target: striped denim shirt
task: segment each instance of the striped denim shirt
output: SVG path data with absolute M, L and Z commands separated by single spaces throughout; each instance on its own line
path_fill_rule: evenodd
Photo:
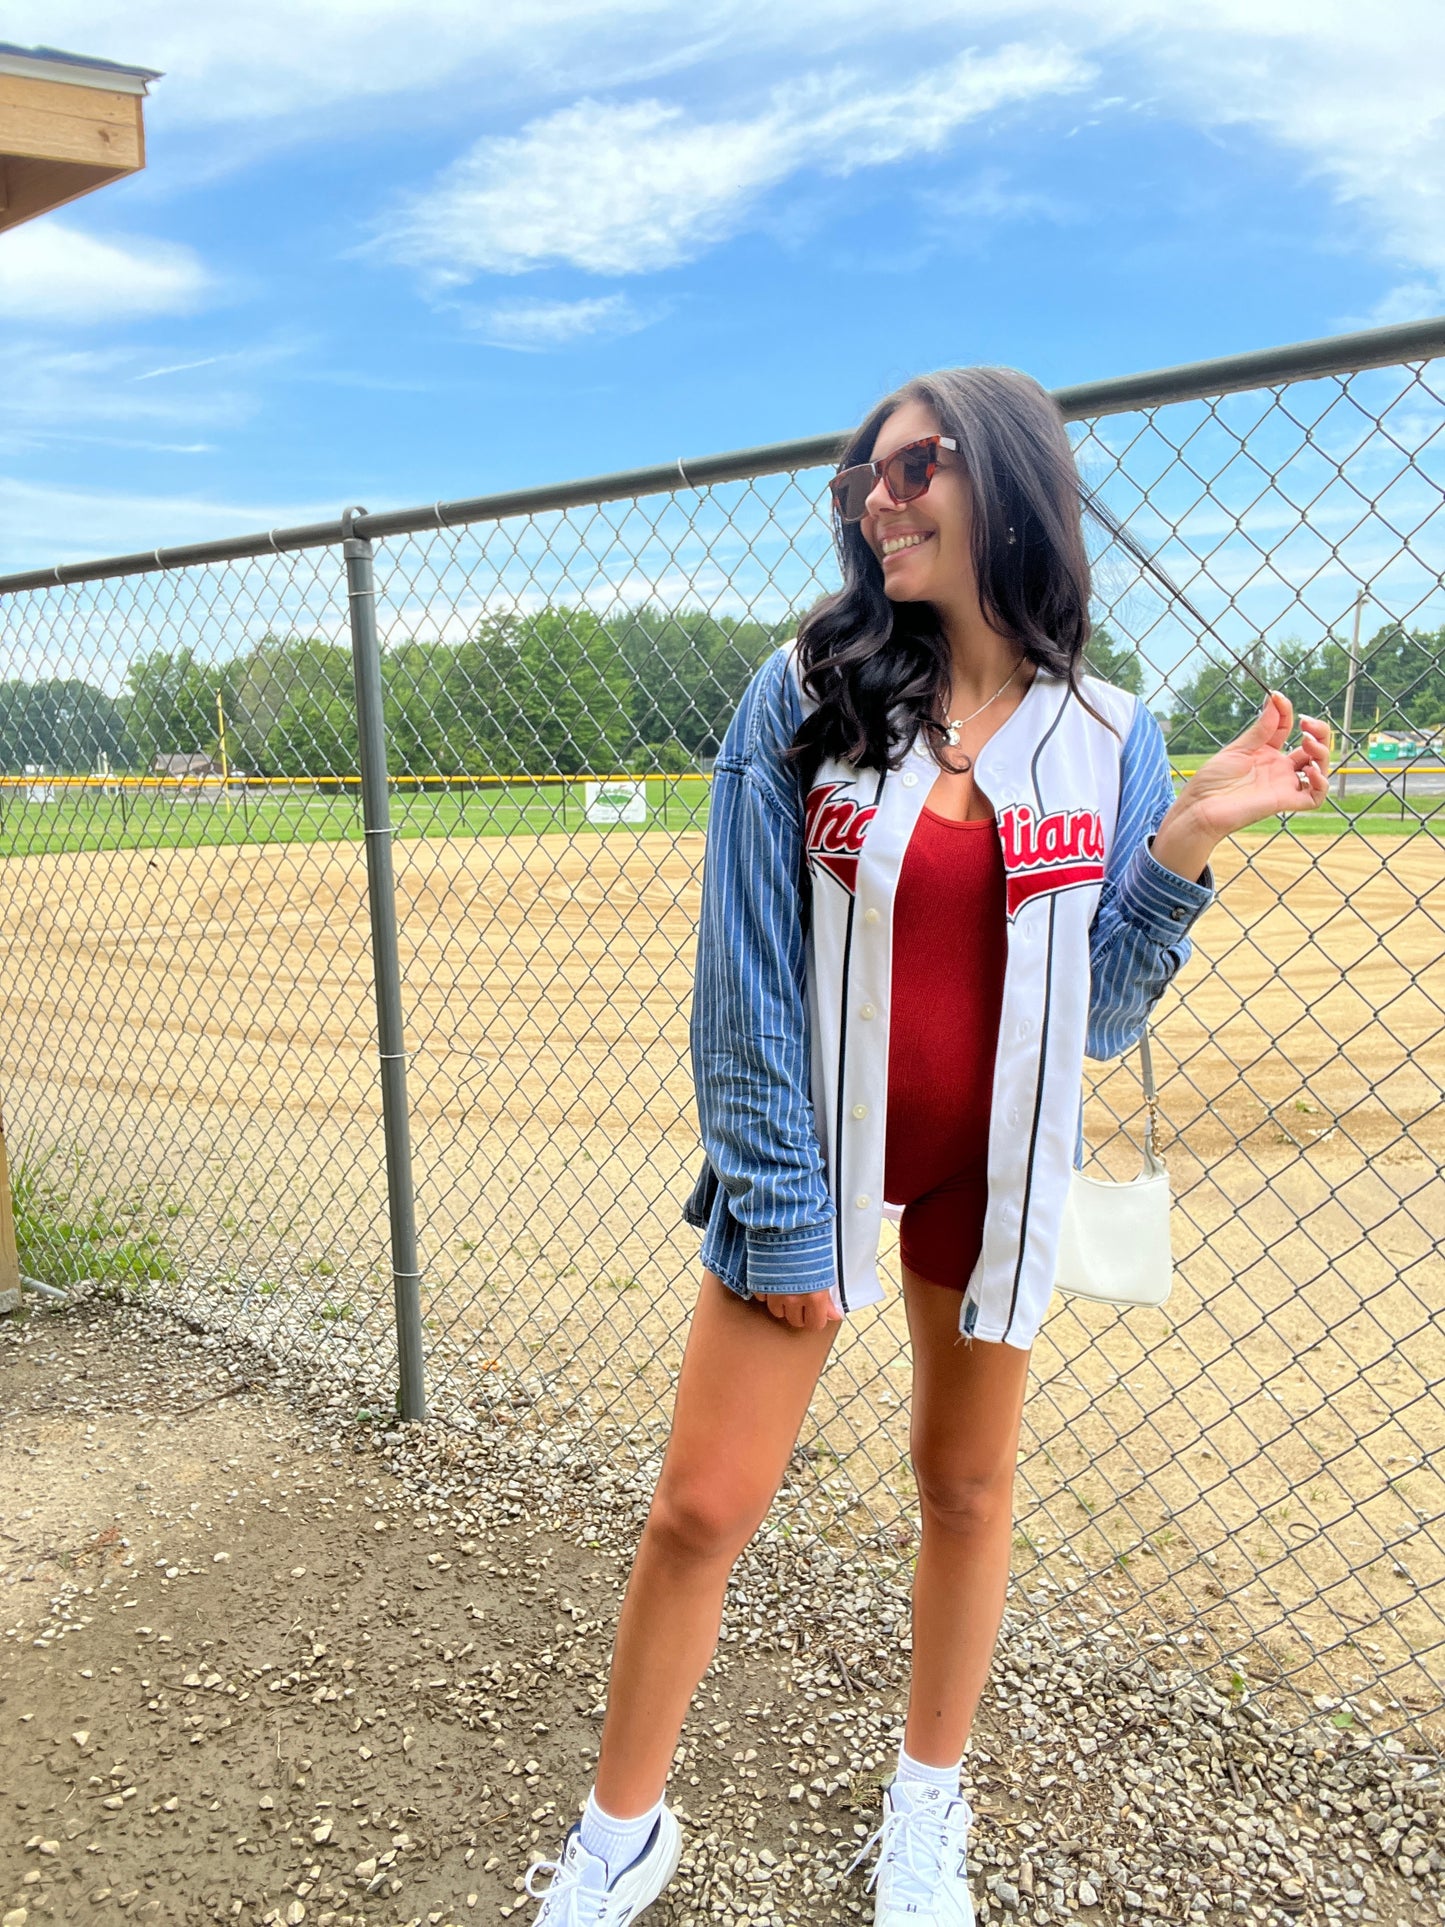
M 690 1034 L 699 1123 L 707 1159 L 685 1215 L 705 1232 L 702 1261 L 736 1291 L 799 1292 L 832 1288 L 835 1282 L 834 1216 L 811 1090 L 803 815 L 794 767 L 782 758 L 804 714 L 785 650 L 779 650 L 756 674 L 728 729 L 713 771 Z M 1191 953 L 1187 932 L 1214 895 L 1212 876 L 1189 882 L 1158 863 L 1149 848 L 1153 833 L 1175 797 L 1160 726 L 1140 700 L 1121 747 L 1119 808 L 1089 942 L 1090 986 L 1086 1052 L 1099 1059 L 1116 1057 L 1137 1040 L 1155 1003 Z M 1076 1162 L 1082 1160 L 1082 1098 Z

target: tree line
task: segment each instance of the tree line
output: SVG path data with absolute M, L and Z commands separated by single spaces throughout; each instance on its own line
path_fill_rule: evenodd
M 606 618 L 568 606 L 485 618 L 462 642 L 403 640 L 383 652 L 383 684 L 392 772 L 415 776 L 688 770 L 713 754 L 755 667 L 797 626 L 793 617 L 773 623 L 643 607 Z M 228 760 L 237 771 L 276 777 L 355 773 L 357 748 L 349 645 L 324 638 L 268 635 L 228 661 L 203 660 L 188 646 L 150 649 L 133 659 L 117 697 L 79 678 L 0 682 L 0 770 L 16 775 L 29 764 L 64 773 L 148 770 L 158 755 L 199 752 L 219 761 L 223 716 Z M 1255 643 L 1241 664 L 1213 654 L 1166 694 L 1159 708 L 1172 754 L 1204 753 L 1236 734 L 1257 711 L 1261 684 L 1282 689 L 1300 708 L 1342 721 L 1350 652 L 1337 638 L 1319 645 Z M 1445 718 L 1445 629 L 1408 631 L 1390 624 L 1362 646 L 1355 705 L 1356 729 L 1438 727 Z M 1086 664 L 1103 678 L 1139 694 L 1145 677 L 1139 654 L 1101 627 L 1090 641 Z
M 1237 735 L 1258 712 L 1265 688 L 1280 689 L 1300 712 L 1327 716 L 1337 728 L 1342 728 L 1351 663 L 1348 643 L 1332 636 L 1314 648 L 1292 640 L 1273 646 L 1258 641 L 1238 660 L 1213 652 L 1173 690 L 1165 726 L 1171 755 L 1206 753 Z M 1389 623 L 1361 643 L 1353 712 L 1353 734 L 1360 740 L 1375 728 L 1399 732 L 1433 732 L 1445 724 L 1445 628 L 1411 630 Z
M 753 671 L 797 625 L 644 607 L 605 619 L 578 608 L 557 607 L 531 614 L 488 617 L 461 643 L 402 640 L 382 653 L 383 689 L 392 773 L 415 776 L 687 770 L 714 753 Z M 228 764 L 238 771 L 271 777 L 353 774 L 359 766 L 350 644 L 312 636 L 267 636 L 228 661 L 205 660 L 188 646 L 149 649 L 132 660 L 118 697 L 77 680 L 0 681 L 0 771 L 19 774 L 28 763 L 59 773 L 94 772 L 102 756 L 115 771 L 149 771 L 158 756 L 195 752 L 220 760 L 222 718 Z

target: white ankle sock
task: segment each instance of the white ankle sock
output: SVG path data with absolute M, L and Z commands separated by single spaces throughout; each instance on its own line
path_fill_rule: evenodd
M 609 1883 L 636 1860 L 643 1850 L 661 1812 L 663 1800 L 659 1799 L 647 1812 L 635 1818 L 617 1818 L 605 1812 L 596 1801 L 595 1788 L 590 1792 L 580 1823 L 580 1844 L 590 1853 L 604 1860 L 607 1866 Z
M 900 1746 L 895 1784 L 936 1786 L 955 1798 L 960 1792 L 962 1758 L 952 1766 L 941 1767 L 924 1764 L 915 1760 Z

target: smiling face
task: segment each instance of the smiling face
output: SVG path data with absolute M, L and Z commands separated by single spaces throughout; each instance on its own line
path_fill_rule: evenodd
M 939 466 L 923 496 L 901 506 L 895 504 L 883 480 L 875 480 L 859 530 L 880 562 L 885 593 L 892 602 L 926 602 L 941 610 L 977 609 L 978 601 L 972 546 L 971 492 L 957 455 L 944 450 L 939 453 Z M 870 457 L 878 462 L 908 443 L 943 431 L 930 406 L 920 401 L 908 401 L 888 416 L 878 431 Z

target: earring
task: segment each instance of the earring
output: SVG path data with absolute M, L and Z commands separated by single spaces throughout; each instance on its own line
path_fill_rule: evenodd
M 1007 541 L 1010 546 L 1014 545 L 1016 541 L 1015 531 L 1012 525 L 1009 525 L 1007 531 Z

